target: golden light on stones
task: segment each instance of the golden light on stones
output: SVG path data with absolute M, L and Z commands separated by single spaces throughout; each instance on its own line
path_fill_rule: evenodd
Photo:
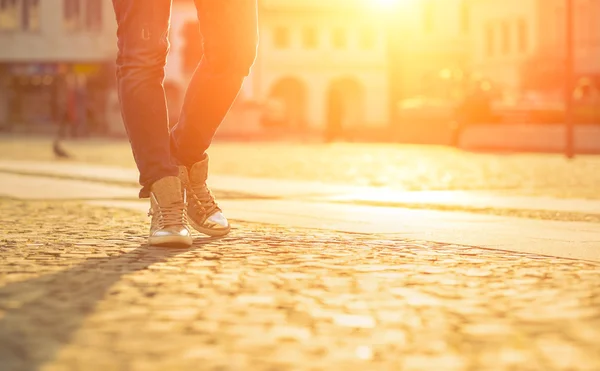
M 357 347 L 355 352 L 357 357 L 358 358 L 362 360 L 371 360 L 373 357 L 373 352 L 370 346 L 360 346 L 358 347 Z
M 359 315 L 339 314 L 334 317 L 334 321 L 336 325 L 347 327 L 362 328 L 371 328 L 375 327 L 376 323 L 373 317 L 369 316 Z

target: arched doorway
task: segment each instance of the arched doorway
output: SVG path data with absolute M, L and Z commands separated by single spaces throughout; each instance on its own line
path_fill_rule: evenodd
M 300 79 L 293 77 L 286 77 L 279 80 L 273 84 L 270 90 L 265 119 L 264 123 L 269 126 L 278 126 L 290 128 L 303 128 L 306 124 L 306 115 L 307 95 L 306 86 Z
M 356 128 L 365 125 L 365 101 L 365 96 L 364 87 L 355 78 L 342 78 L 332 81 L 328 90 L 326 106 L 327 115 L 326 120 L 327 124 L 326 135 L 327 140 L 333 140 L 342 137 L 347 128 Z

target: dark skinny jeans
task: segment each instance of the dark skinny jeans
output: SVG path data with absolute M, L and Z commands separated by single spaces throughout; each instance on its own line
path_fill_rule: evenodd
M 178 175 L 178 165 L 190 166 L 203 159 L 216 131 L 238 94 L 244 79 L 248 74 L 256 56 L 258 37 L 256 0 L 195 0 L 203 43 L 203 56 L 192 77 L 186 93 L 179 121 L 170 132 L 163 84 L 165 76 L 164 69 L 169 48 L 169 34 L 172 0 L 112 0 L 118 25 L 117 83 L 122 115 L 135 160 L 140 173 L 141 198 L 149 197 L 149 190 L 154 182 L 164 177 Z

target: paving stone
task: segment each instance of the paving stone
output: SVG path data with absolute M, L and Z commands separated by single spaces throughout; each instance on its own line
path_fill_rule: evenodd
M 600 366 L 600 266 L 584 262 L 410 240 L 381 235 L 350 234 L 237 222 L 231 235 L 221 239 L 198 240 L 189 251 L 146 247 L 147 219 L 138 213 L 68 202 L 28 202 L 0 199 L 0 360 L 0 370 L 274 370 L 599 370 Z

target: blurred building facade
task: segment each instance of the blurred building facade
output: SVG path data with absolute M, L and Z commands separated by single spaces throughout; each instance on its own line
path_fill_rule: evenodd
M 392 47 L 395 51 L 392 68 L 398 70 L 398 79 L 401 85 L 400 94 L 404 97 L 419 95 L 443 98 L 449 98 L 454 92 L 446 85 L 453 79 L 462 79 L 463 75 L 469 72 L 471 68 L 471 53 L 473 29 L 470 0 L 415 0 L 411 1 L 399 1 L 396 8 L 397 14 L 397 21 L 391 25 L 390 32 Z
M 261 38 L 257 60 L 222 131 L 260 131 L 339 132 L 357 129 L 376 130 L 388 125 L 396 111 L 395 102 L 419 96 L 454 102 L 476 83 L 487 81 L 501 89 L 514 92 L 541 91 L 560 96 L 564 79 L 566 0 L 281 0 L 258 0 Z M 111 131 L 123 133 L 114 84 L 114 63 L 116 51 L 115 22 L 111 2 L 106 0 L 0 0 L 0 125 L 63 120 L 71 98 L 69 90 L 85 91 L 88 108 L 98 120 L 112 125 Z M 201 39 L 193 0 L 173 0 L 171 46 L 165 83 L 172 121 L 176 121 L 186 84 L 202 54 Z M 600 0 L 573 0 L 575 7 L 575 67 L 579 85 L 600 86 Z M 446 104 L 442 110 L 449 111 L 452 104 Z M 437 112 L 429 107 L 428 114 Z
M 392 54 L 391 61 L 393 99 L 397 106 L 396 117 L 398 136 L 410 142 L 430 141 L 444 143 L 446 134 L 436 139 L 430 133 L 448 132 L 468 100 L 476 96 L 486 97 L 493 109 L 490 122 L 564 123 L 565 71 L 567 32 L 567 0 L 407 0 L 396 2 L 398 24 L 392 24 L 389 30 Z M 600 123 L 600 0 L 573 0 L 574 87 L 575 121 L 579 123 Z
M 0 2 L 0 114 L 0 121 L 7 125 L 20 125 L 39 124 L 44 125 L 83 115 L 94 121 L 95 125 L 103 126 L 107 123 L 106 112 L 110 92 L 113 88 L 116 45 L 115 20 L 110 1 L 96 0 L 5 0 Z M 75 102 L 86 107 L 75 107 Z
M 396 46 L 398 57 L 393 67 L 401 70 L 402 96 L 407 97 L 422 94 L 435 95 L 438 88 L 447 80 L 470 78 L 487 79 L 502 88 L 511 91 L 534 90 L 561 90 L 563 85 L 566 38 L 566 0 L 408 0 L 398 2 L 406 5 L 397 7 L 399 23 L 391 32 L 392 38 L 396 35 Z M 597 81 L 600 72 L 600 0 L 574 0 L 575 73 L 579 77 L 588 77 Z
M 565 82 L 564 65 L 566 57 L 567 25 L 567 0 L 504 0 L 501 6 L 495 0 L 472 0 L 473 28 L 478 31 L 473 34 L 472 68 L 512 90 L 533 90 L 553 92 L 560 95 Z M 574 26 L 574 71 L 577 78 L 594 80 L 600 89 L 600 0 L 573 0 Z
M 363 0 L 349 1 L 332 0 L 326 1 L 302 0 L 261 0 L 259 4 L 259 24 L 260 40 L 257 59 L 230 116 L 235 117 L 237 109 L 245 111 L 243 120 L 231 119 L 223 125 L 221 132 L 226 131 L 246 130 L 316 132 L 326 131 L 334 135 L 339 131 L 369 130 L 384 127 L 389 124 L 389 90 L 387 64 L 387 50 L 383 26 L 375 16 L 369 16 L 367 12 L 373 11 L 373 7 Z M 167 67 L 168 84 L 184 86 L 201 54 L 192 47 L 196 44 L 197 32 L 196 16 L 192 1 L 176 0 L 173 7 L 171 41 L 171 53 Z M 183 91 L 179 91 L 174 103 L 178 108 Z
M 384 29 L 368 3 L 345 1 L 270 0 L 261 2 L 260 15 L 261 43 L 257 60 L 246 93 L 254 99 L 265 100 L 281 111 L 286 125 L 301 129 L 325 129 L 335 136 L 337 132 L 351 132 L 357 129 L 385 127 L 389 124 L 388 109 L 389 91 L 387 69 L 387 48 Z M 279 117 L 266 117 L 266 124 L 277 125 Z
M 472 36 L 472 68 L 482 75 L 488 77 L 504 87 L 515 91 L 521 87 L 522 75 L 522 69 L 535 53 L 539 43 L 536 27 L 539 17 L 537 0 L 508 0 L 503 2 L 502 6 L 487 0 L 472 0 L 471 4 L 473 17 L 472 23 L 475 31 Z

